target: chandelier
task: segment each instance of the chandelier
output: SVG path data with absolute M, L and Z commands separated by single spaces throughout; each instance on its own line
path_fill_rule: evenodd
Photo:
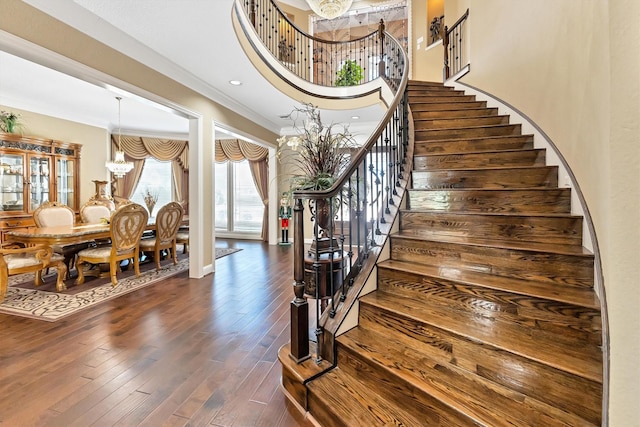
M 353 0 L 306 0 L 313 12 L 322 17 L 328 19 L 332 19 L 342 15 L 349 10 L 352 4 Z
M 118 104 L 118 133 L 117 148 L 114 160 L 105 162 L 105 165 L 110 172 L 113 173 L 116 178 L 121 178 L 133 168 L 133 163 L 125 161 L 125 154 L 121 147 L 121 114 L 120 105 L 121 97 L 116 97 Z

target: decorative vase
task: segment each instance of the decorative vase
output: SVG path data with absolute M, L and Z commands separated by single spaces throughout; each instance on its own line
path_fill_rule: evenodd
M 14 133 L 16 122 L 13 120 L 7 120 L 6 123 L 7 132 L 10 133 Z
M 154 216 L 153 215 L 153 210 L 156 204 L 156 201 L 151 200 L 149 201 L 145 201 L 149 214 L 150 217 Z
M 109 192 L 108 187 L 109 181 L 93 180 L 95 187 L 95 194 L 88 200 L 95 200 L 99 201 L 108 206 L 111 210 L 115 210 L 115 204 Z

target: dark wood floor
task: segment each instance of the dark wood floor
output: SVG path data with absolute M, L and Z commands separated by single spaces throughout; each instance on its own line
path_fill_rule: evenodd
M 292 248 L 247 241 L 218 240 L 216 245 L 243 248 L 241 252 L 217 260 L 215 273 L 198 280 L 188 279 L 186 273 L 108 302 L 54 323 L 0 315 L 0 425 L 5 426 L 238 426 L 311 426 L 285 398 L 280 387 L 281 368 L 277 360 L 277 350 L 289 340 L 289 303 L 292 298 Z

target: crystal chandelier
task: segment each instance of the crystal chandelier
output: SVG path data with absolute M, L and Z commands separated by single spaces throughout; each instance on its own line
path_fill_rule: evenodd
M 307 0 L 307 2 L 313 11 L 313 12 L 322 17 L 328 19 L 332 19 L 342 15 L 349 10 L 352 4 L 353 0 Z
M 118 104 L 118 134 L 117 149 L 115 153 L 115 157 L 113 161 L 107 161 L 105 164 L 108 170 L 113 173 L 116 178 L 121 178 L 133 168 L 133 163 L 125 161 L 124 152 L 121 148 L 121 119 L 120 121 L 121 114 L 120 105 L 121 97 L 116 97 Z

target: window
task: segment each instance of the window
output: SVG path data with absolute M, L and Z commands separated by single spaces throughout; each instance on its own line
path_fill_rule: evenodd
M 259 234 L 262 229 L 264 206 L 260 197 L 255 187 L 248 161 L 244 160 L 240 162 L 215 163 L 215 226 L 217 230 L 232 232 Z
M 172 200 L 173 188 L 173 178 L 171 166 L 171 162 L 165 162 L 152 158 L 146 158 L 144 167 L 137 186 L 131 198 L 131 200 L 144 206 L 146 206 L 144 198 L 147 193 L 157 197 L 157 201 L 153 210 L 149 215 L 154 215 L 158 209 Z

